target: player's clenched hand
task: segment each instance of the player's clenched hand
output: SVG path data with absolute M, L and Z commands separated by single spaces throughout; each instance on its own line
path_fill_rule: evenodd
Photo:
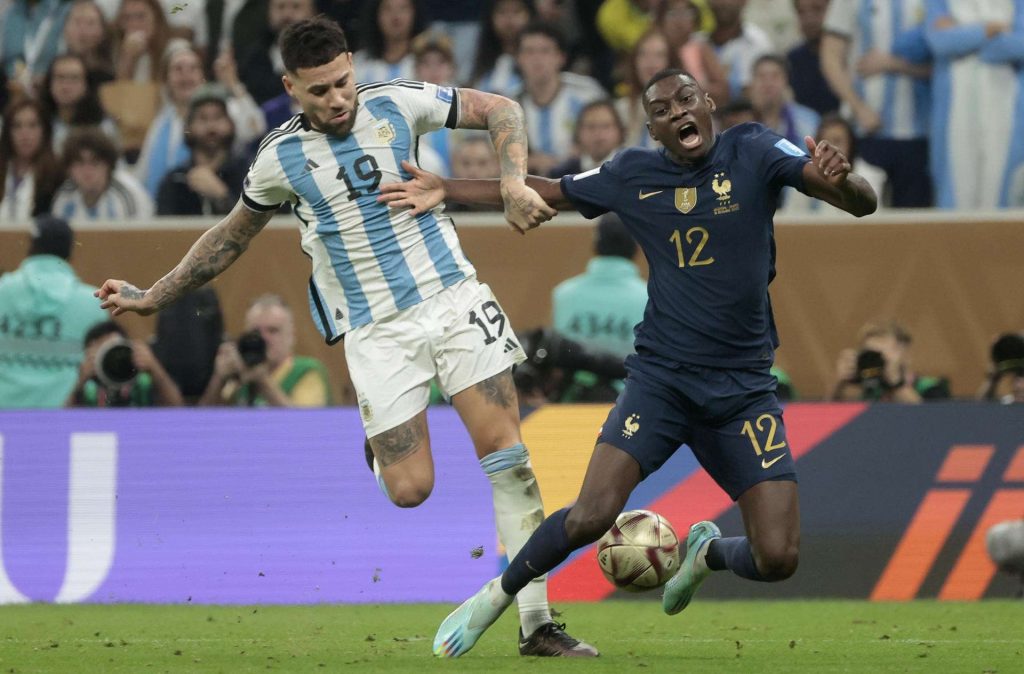
M 146 293 L 133 285 L 122 280 L 108 280 L 93 294 L 100 299 L 102 309 L 111 309 L 112 315 L 116 316 L 128 312 L 133 312 L 142 315 L 148 315 L 155 312 L 156 308 L 150 300 L 146 298 Z
M 829 183 L 837 187 L 842 185 L 845 181 L 852 168 L 846 156 L 827 140 L 817 142 L 810 136 L 806 136 L 805 141 L 814 165 Z
M 537 192 L 520 180 L 501 180 L 501 193 L 504 203 L 506 220 L 519 234 L 525 234 L 527 230 L 537 227 L 557 215 L 557 210 L 548 205 Z
M 410 215 L 415 216 L 432 209 L 443 201 L 445 197 L 444 183 L 441 177 L 420 168 L 407 161 L 403 160 L 401 164 L 403 169 L 411 175 L 411 179 L 405 182 L 385 184 L 380 187 L 381 196 L 377 198 L 377 202 L 386 204 L 394 208 L 409 208 Z

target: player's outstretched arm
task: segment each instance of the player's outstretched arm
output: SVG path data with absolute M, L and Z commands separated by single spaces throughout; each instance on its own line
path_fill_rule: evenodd
M 101 299 L 101 308 L 111 309 L 114 316 L 129 312 L 147 315 L 158 311 L 174 301 L 187 291 L 203 285 L 228 268 L 246 249 L 251 239 L 260 232 L 273 215 L 273 211 L 264 213 L 250 210 L 240 200 L 228 215 L 200 237 L 177 266 L 147 290 L 142 290 L 122 280 L 107 280 L 94 294 Z
M 850 162 L 836 147 L 827 141 L 816 142 L 811 136 L 806 136 L 805 141 L 812 160 L 804 166 L 803 173 L 806 194 L 825 201 L 858 217 L 869 215 L 877 209 L 877 196 L 871 186 L 860 176 L 853 172 Z
M 522 108 L 518 103 L 500 95 L 486 93 L 471 89 L 459 89 L 459 128 L 488 129 L 498 157 L 501 171 L 500 192 L 509 224 L 521 233 L 550 219 L 557 213 L 527 182 L 527 170 L 528 148 L 525 119 Z
M 406 182 L 386 184 L 380 187 L 381 195 L 377 200 L 396 208 L 409 208 L 411 215 L 415 216 L 431 209 L 446 200 L 469 205 L 486 206 L 500 206 L 504 203 L 499 179 L 445 179 L 403 160 L 401 167 L 413 177 Z M 526 177 L 526 185 L 537 193 L 546 204 L 555 209 L 571 208 L 572 204 L 562 192 L 560 180 L 550 179 L 531 175 Z M 539 222 L 525 229 L 537 227 Z M 524 229 L 516 228 L 521 233 L 526 233 Z

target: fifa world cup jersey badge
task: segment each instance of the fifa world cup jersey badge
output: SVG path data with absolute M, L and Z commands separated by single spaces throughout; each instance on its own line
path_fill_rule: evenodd
M 358 401 L 360 414 L 364 423 L 369 423 L 373 418 L 373 411 L 369 401 L 364 398 Z
M 378 122 L 373 127 L 377 141 L 383 144 L 391 144 L 397 136 L 393 126 L 389 120 L 385 119 Z
M 624 421 L 624 426 L 622 431 L 622 435 L 627 438 L 632 438 L 634 434 L 638 432 L 640 428 L 639 421 L 641 417 L 637 414 L 632 414 Z
M 681 213 L 685 214 L 690 212 L 695 207 L 697 199 L 697 191 L 696 187 L 683 187 L 675 189 L 675 206 Z
M 719 204 L 713 211 L 714 215 L 720 215 L 737 211 L 740 209 L 740 205 L 731 201 L 732 184 L 730 179 L 726 175 L 724 171 L 715 174 L 714 178 L 711 185 L 714 192 L 718 195 L 717 200 Z

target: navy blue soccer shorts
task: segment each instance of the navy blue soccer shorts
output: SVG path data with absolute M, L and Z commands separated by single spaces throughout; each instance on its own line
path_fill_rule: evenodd
M 796 481 L 795 464 L 786 436 L 781 410 L 775 391 L 777 381 L 768 369 L 722 369 L 680 363 L 646 352 L 626 358 L 626 366 L 629 374 L 623 391 L 602 427 L 598 440 L 622 449 L 637 460 L 644 479 L 663 465 L 682 444 L 688 445 L 704 469 L 734 501 L 749 488 L 763 481 L 782 480 Z

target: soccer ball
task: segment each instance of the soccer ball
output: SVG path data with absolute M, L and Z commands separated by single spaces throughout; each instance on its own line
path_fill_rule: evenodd
M 621 513 L 611 528 L 599 541 L 597 547 L 597 561 L 605 577 L 617 588 L 633 592 L 647 591 L 664 585 L 676 572 L 680 563 L 678 538 L 669 522 L 659 514 L 644 510 L 634 510 Z

